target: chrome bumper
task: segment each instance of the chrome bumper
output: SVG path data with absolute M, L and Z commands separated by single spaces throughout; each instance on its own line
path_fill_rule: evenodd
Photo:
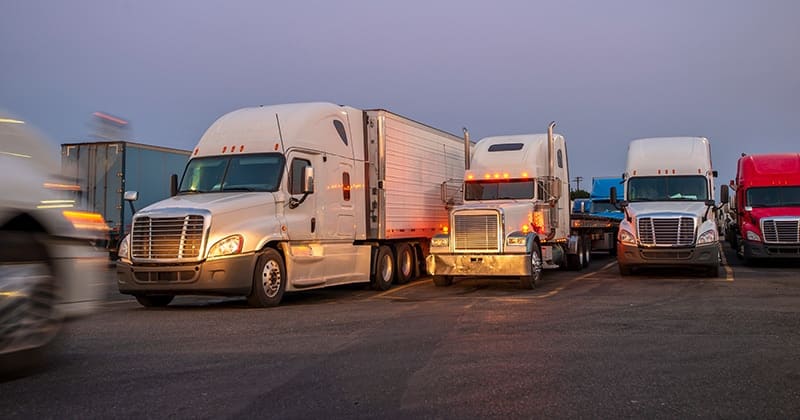
M 455 276 L 525 276 L 531 274 L 531 257 L 527 254 L 430 254 L 426 259 L 427 272 L 432 275 Z

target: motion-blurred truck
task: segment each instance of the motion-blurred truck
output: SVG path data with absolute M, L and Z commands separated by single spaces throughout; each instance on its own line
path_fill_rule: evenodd
M 115 258 L 119 239 L 126 234 L 130 226 L 134 209 L 124 204 L 123 195 L 125 190 L 136 190 L 139 194 L 138 206 L 145 206 L 161 200 L 170 196 L 170 177 L 183 169 L 190 155 L 189 151 L 123 141 L 107 142 L 68 143 L 61 145 L 62 160 L 61 165 L 63 176 L 70 182 L 78 186 L 75 196 L 78 205 L 101 214 L 110 228 L 107 246 L 110 257 Z
M 633 269 L 641 267 L 689 267 L 701 270 L 709 277 L 719 276 L 720 256 L 719 236 L 715 214 L 714 189 L 714 178 L 718 174 L 712 168 L 710 142 L 704 137 L 670 137 L 632 140 L 628 149 L 626 170 L 623 176 L 625 201 L 620 203 L 625 215 L 619 229 L 617 256 L 620 274 L 630 275 Z M 616 187 L 611 187 L 612 202 L 616 202 Z
M 427 267 L 436 286 L 449 286 L 456 277 L 476 276 L 485 277 L 517 277 L 522 288 L 531 289 L 541 281 L 543 268 L 561 267 L 579 270 L 589 264 L 592 234 L 607 227 L 611 220 L 603 219 L 602 228 L 590 223 L 571 225 L 569 197 L 567 193 L 569 176 L 566 144 L 563 136 L 552 132 L 555 124 L 551 123 L 546 134 L 533 134 L 487 137 L 477 143 L 464 180 L 464 204 L 452 208 L 447 229 L 433 237 Z
M 795 153 L 746 155 L 738 159 L 736 179 L 730 183 L 735 192 L 730 208 L 733 218 L 727 232 L 728 238 L 738 255 L 745 263 L 761 259 L 784 258 L 800 258 L 800 154 Z M 722 186 L 724 194 L 728 186 Z
M 441 196 L 441 184 L 464 174 L 465 150 L 461 138 L 381 109 L 363 110 L 327 103 L 302 103 L 240 109 L 224 115 L 210 126 L 198 143 L 184 171 L 177 195 L 143 208 L 134 215 L 132 230 L 121 243 L 117 268 L 119 291 L 134 296 L 145 307 L 168 305 L 176 294 L 245 295 L 253 307 L 277 306 L 285 293 L 348 283 L 370 282 L 375 290 L 388 290 L 393 282 L 405 283 L 417 276 L 429 246 L 429 240 L 447 220 L 447 211 Z
M 52 146 L 22 120 L 0 113 L 0 165 L 7 174 L 0 181 L 0 377 L 13 374 L 43 360 L 44 354 L 59 331 L 63 318 L 87 315 L 92 311 L 104 291 L 101 287 L 102 271 L 107 263 L 104 252 L 96 250 L 90 243 L 106 235 L 107 228 L 100 214 L 79 210 L 68 194 L 76 187 L 63 180 L 58 173 L 57 146 Z

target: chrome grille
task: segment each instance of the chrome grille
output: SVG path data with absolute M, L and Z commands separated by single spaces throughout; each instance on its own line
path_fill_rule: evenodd
M 800 243 L 800 219 L 761 219 L 761 227 L 764 237 L 764 241 L 768 243 L 774 243 L 795 244 Z
M 454 214 L 453 238 L 455 250 L 497 251 L 499 251 L 499 216 L 496 212 L 491 214 Z
M 204 221 L 204 217 L 199 215 L 189 215 L 180 217 L 138 217 L 134 220 L 131 237 L 131 257 L 138 260 L 149 259 L 157 260 L 162 259 L 196 259 L 201 256 Z
M 694 243 L 695 232 L 694 219 L 689 217 L 657 218 L 653 218 L 645 217 L 638 220 L 639 239 L 643 245 L 676 246 L 686 246 Z

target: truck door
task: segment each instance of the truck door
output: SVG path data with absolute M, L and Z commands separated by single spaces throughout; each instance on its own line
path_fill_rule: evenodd
M 290 283 L 296 287 L 310 287 L 324 283 L 323 251 L 318 241 L 319 233 L 319 224 L 318 203 L 320 190 L 324 189 L 321 159 L 319 154 L 303 151 L 290 151 L 287 157 L 288 173 L 286 187 L 294 204 L 290 203 L 285 209 L 285 219 L 289 244 L 287 258 L 287 273 Z M 313 167 L 315 172 L 314 192 L 306 195 L 302 193 L 304 173 L 306 167 Z

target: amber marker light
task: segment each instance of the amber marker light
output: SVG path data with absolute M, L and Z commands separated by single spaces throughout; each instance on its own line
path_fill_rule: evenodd
M 107 231 L 110 229 L 106 224 L 101 214 L 91 212 L 64 210 L 66 211 L 62 211 L 63 216 L 72 224 L 74 228 L 85 230 Z

